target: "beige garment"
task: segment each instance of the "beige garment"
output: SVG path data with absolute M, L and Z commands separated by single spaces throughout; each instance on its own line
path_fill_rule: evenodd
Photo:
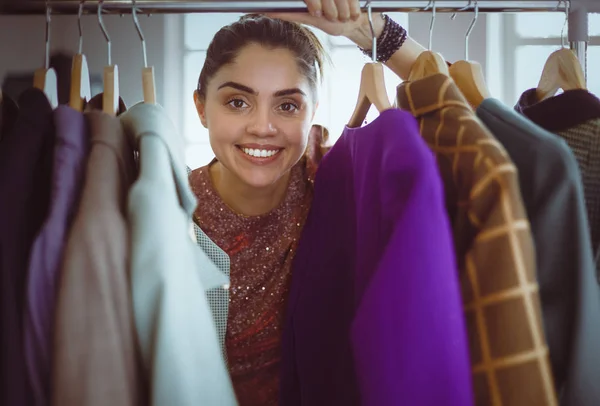
M 130 249 L 125 213 L 127 193 L 135 177 L 135 167 L 133 150 L 123 132 L 119 119 L 97 111 L 92 111 L 85 114 L 91 134 L 91 148 L 81 201 L 67 243 L 58 291 L 54 341 L 53 406 L 134 406 L 143 404 L 134 327 L 128 269 Z
M 477 118 L 452 80 L 444 75 L 438 74 L 414 82 L 401 84 L 397 89 L 398 103 L 401 108 L 412 113 L 419 121 L 421 134 L 436 155 L 446 194 L 446 204 L 453 227 L 454 241 L 459 266 L 464 307 L 466 313 L 476 406 L 553 406 L 557 404 L 549 361 L 548 350 L 541 320 L 533 241 L 521 198 L 516 168 L 501 145 Z

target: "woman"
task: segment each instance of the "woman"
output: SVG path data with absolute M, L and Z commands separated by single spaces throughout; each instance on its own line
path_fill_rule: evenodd
M 218 31 L 209 48 L 194 99 L 202 125 L 208 129 L 211 146 L 217 158 L 209 164 L 190 173 L 190 182 L 199 202 L 194 220 L 210 238 L 230 256 L 230 297 L 226 344 L 227 359 L 233 383 L 240 405 L 276 405 L 278 400 L 281 329 L 291 277 L 291 267 L 297 243 L 312 200 L 312 180 L 317 162 L 305 154 L 312 122 L 318 103 L 317 91 L 324 58 L 323 49 L 317 38 L 299 23 L 316 27 L 331 35 L 346 36 L 364 50 L 370 48 L 372 36 L 366 13 L 361 13 L 356 0 L 307 1 L 309 14 L 273 14 L 268 16 L 248 16 Z M 405 35 L 404 31 L 378 14 L 373 14 L 376 36 L 387 36 L 382 48 L 394 51 L 385 64 L 402 78 L 406 78 L 414 61 L 423 48 Z

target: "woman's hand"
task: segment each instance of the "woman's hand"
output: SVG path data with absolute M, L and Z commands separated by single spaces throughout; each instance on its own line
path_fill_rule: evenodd
M 309 13 L 316 17 L 321 17 L 323 16 L 328 20 L 332 22 L 345 22 L 358 20 L 361 15 L 359 0 L 304 0 L 308 7 Z
M 358 0 L 304 0 L 309 7 L 310 13 L 269 13 L 268 16 L 306 25 L 319 29 L 332 36 L 344 36 L 363 49 L 370 49 L 372 45 L 372 35 L 366 11 L 361 13 L 358 19 L 344 22 L 338 20 L 327 19 L 322 13 L 320 17 L 318 11 L 331 10 L 335 4 L 335 9 L 339 16 L 338 3 L 344 3 L 349 6 L 354 3 L 358 6 Z M 417 58 L 425 48 L 408 36 L 401 48 L 393 54 L 391 58 L 386 62 L 386 66 L 404 80 L 408 78 L 412 67 Z M 380 13 L 372 13 L 373 26 L 376 38 L 380 36 L 384 28 L 385 23 Z
M 269 17 L 285 20 L 311 26 L 333 36 L 342 36 L 346 37 L 361 47 L 367 49 L 371 48 L 372 40 L 372 35 L 368 19 L 367 13 L 360 13 L 358 19 L 344 22 L 338 20 L 332 21 L 322 16 L 320 17 L 315 15 L 315 11 L 309 8 L 310 13 L 267 13 Z M 381 17 L 381 13 L 372 13 L 373 25 L 376 37 L 382 34 L 384 26 L 384 21 Z M 334 3 L 334 0 L 305 0 L 306 3 Z M 354 3 L 359 4 L 354 0 L 335 0 L 336 2 Z

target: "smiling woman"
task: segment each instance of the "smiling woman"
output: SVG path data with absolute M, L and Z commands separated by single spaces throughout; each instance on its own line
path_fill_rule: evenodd
M 322 45 L 312 31 L 294 20 L 319 28 L 331 35 L 345 36 L 360 46 L 370 43 L 370 28 L 364 14 L 356 21 L 335 22 L 330 9 L 331 4 L 353 4 L 354 0 L 337 0 L 318 12 L 315 1 L 310 1 L 312 14 L 267 16 L 249 15 L 220 29 L 210 43 L 194 95 L 194 103 L 202 125 L 208 130 L 210 144 L 215 157 L 209 164 L 190 172 L 190 183 L 198 199 L 194 220 L 201 230 L 230 257 L 230 269 L 222 270 L 230 276 L 229 301 L 218 305 L 218 312 L 226 314 L 227 328 L 221 339 L 236 395 L 241 406 L 278 405 L 283 321 L 291 281 L 292 263 L 313 198 L 313 179 L 322 154 L 321 145 L 327 138 L 326 132 L 312 125 L 318 103 L 318 89 L 323 75 L 324 53 Z M 396 73 L 404 76 L 421 48 L 415 42 L 394 39 L 397 52 L 388 65 Z M 374 24 L 377 36 L 383 32 L 384 20 L 379 15 Z M 398 51 L 404 42 L 403 54 Z
M 322 46 L 312 32 L 298 24 L 256 15 L 249 15 L 219 31 L 209 47 L 194 98 L 202 125 L 209 130 L 209 141 L 217 159 L 208 168 L 221 197 L 228 206 L 243 215 L 261 215 L 275 208 L 285 192 L 292 167 L 296 165 L 306 150 L 308 131 L 315 113 L 318 82 L 318 70 L 322 69 Z
M 241 405 L 277 405 L 278 392 L 281 327 L 291 272 L 291 263 L 297 242 L 312 199 L 312 174 L 305 155 L 309 134 L 317 103 L 317 90 L 323 58 L 321 45 L 311 31 L 297 24 L 263 16 L 249 15 L 220 30 L 211 42 L 194 97 L 197 111 L 203 126 L 208 129 L 210 143 L 216 158 L 208 165 L 192 172 L 189 179 L 199 201 L 194 220 L 209 237 L 230 256 L 230 299 L 225 344 L 229 368 L 237 397 Z

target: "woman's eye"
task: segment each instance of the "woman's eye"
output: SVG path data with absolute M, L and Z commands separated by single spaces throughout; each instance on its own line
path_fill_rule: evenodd
M 227 104 L 236 109 L 241 109 L 245 107 L 246 105 L 246 104 L 243 100 L 239 99 L 234 99 L 230 101 Z
M 281 110 L 285 112 L 293 112 L 297 110 L 298 110 L 298 106 L 296 104 L 292 103 L 283 103 L 280 107 Z

